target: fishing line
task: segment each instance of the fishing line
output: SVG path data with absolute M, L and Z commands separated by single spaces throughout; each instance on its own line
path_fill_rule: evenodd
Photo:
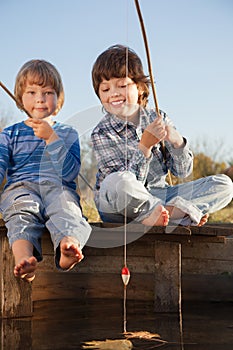
M 129 281 L 130 275 L 129 271 L 127 267 L 127 203 L 128 197 L 127 199 L 127 194 L 125 191 L 125 198 L 124 219 L 124 266 L 122 269 L 122 278 L 124 286 L 123 307 L 123 332 L 126 333 L 127 331 L 126 327 L 127 321 L 127 286 Z M 128 150 L 128 117 L 126 113 L 125 128 L 125 168 L 127 172 L 128 166 L 128 154 L 127 156 Z M 128 1 L 126 1 L 126 41 L 128 44 Z M 126 80 L 128 76 L 128 46 L 127 44 L 126 50 L 125 65 L 126 68 L 125 75 Z M 127 96 L 128 92 L 128 85 L 126 85 L 126 110 L 127 112 L 128 104 Z

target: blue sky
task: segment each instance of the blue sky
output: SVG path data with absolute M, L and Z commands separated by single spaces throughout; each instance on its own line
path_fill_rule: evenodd
M 139 0 L 148 38 L 159 106 L 168 113 L 181 133 L 188 138 L 192 146 L 207 144 L 205 149 L 211 155 L 215 154 L 227 160 L 233 159 L 233 35 L 233 0 Z M 97 123 L 101 116 L 99 109 L 100 104 L 93 90 L 91 80 L 91 68 L 97 56 L 108 47 L 117 43 L 128 45 L 138 53 L 144 64 L 145 72 L 148 72 L 145 50 L 134 0 L 56 0 L 34 2 L 27 0 L 0 0 L 0 25 L 1 41 L 0 80 L 13 92 L 15 76 L 22 64 L 33 58 L 43 58 L 54 64 L 62 75 L 66 97 L 65 104 L 57 119 L 74 124 L 77 128 L 81 137 L 89 132 Z M 17 109 L 13 101 L 1 89 L 0 94 L 0 111 L 6 112 L 16 120 L 25 118 Z M 153 106 L 152 99 L 149 106 Z

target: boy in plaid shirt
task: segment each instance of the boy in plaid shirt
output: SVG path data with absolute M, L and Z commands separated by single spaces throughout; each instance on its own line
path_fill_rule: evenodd
M 98 162 L 98 171 L 96 176 L 95 195 L 95 202 L 101 217 L 103 221 L 114 222 L 123 222 L 126 215 L 128 221 L 136 221 L 148 226 L 166 226 L 171 221 L 178 224 L 203 226 L 207 221 L 209 214 L 223 208 L 232 200 L 233 188 L 232 181 L 226 175 L 220 174 L 172 186 L 165 181 L 168 171 L 180 178 L 185 178 L 192 173 L 193 165 L 193 155 L 185 138 L 177 131 L 172 122 L 164 112 L 160 111 L 158 116 L 155 111 L 146 108 L 148 100 L 150 81 L 144 73 L 141 61 L 135 52 L 129 48 L 121 45 L 115 45 L 100 54 L 93 66 L 92 77 L 94 89 L 102 104 L 106 114 L 94 129 L 91 136 L 94 152 Z M 165 145 L 165 156 L 161 146 L 161 140 Z

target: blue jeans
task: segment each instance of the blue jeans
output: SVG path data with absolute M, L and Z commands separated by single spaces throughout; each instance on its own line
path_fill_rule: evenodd
M 109 175 L 103 181 L 100 189 L 99 196 L 96 201 L 97 208 L 103 221 L 108 222 L 116 222 L 120 223 L 124 222 L 124 218 L 126 215 L 129 221 L 133 221 L 140 222 L 150 215 L 154 208 L 159 204 L 166 206 L 172 206 L 181 210 L 181 217 L 169 220 L 174 223 L 184 225 L 197 225 L 205 214 L 212 213 L 225 207 L 232 200 L 233 194 L 233 184 L 230 178 L 223 174 L 215 175 L 173 186 L 169 186 L 162 188 L 154 188 L 147 190 L 142 183 L 138 181 L 133 173 L 126 171 L 122 172 L 116 172 Z
M 58 248 L 61 240 L 66 236 L 70 236 L 79 240 L 81 249 L 86 244 L 91 232 L 91 228 L 87 221 L 83 218 L 79 203 L 79 197 L 75 191 L 64 186 L 57 186 L 47 180 L 39 184 L 27 182 L 21 182 L 13 184 L 6 189 L 1 196 L 0 209 L 8 231 L 8 239 L 11 246 L 14 241 L 22 239 L 27 240 L 33 244 L 34 248 L 34 254 L 38 261 L 42 260 L 41 237 L 45 228 L 49 230 L 52 242 L 53 242 L 56 259 L 56 266 L 58 267 Z

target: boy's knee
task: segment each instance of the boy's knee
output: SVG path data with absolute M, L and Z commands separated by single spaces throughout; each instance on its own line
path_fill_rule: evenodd
M 136 177 L 134 174 L 127 171 L 119 172 L 113 173 L 107 176 L 103 182 L 100 189 L 100 204 L 102 201 L 106 202 L 114 208 L 117 212 L 121 212 L 121 211 L 131 200 L 131 198 L 136 197 L 135 190 L 137 187 L 136 183 L 137 181 Z
M 116 172 L 112 173 L 105 178 L 101 186 L 102 188 L 106 188 L 111 191 L 115 189 L 118 193 L 123 191 L 124 193 L 127 189 L 129 191 L 131 187 L 135 187 L 134 186 L 135 181 L 137 181 L 136 176 L 132 173 L 128 171 L 125 171 L 121 172 Z
M 233 188 L 233 183 L 231 179 L 228 175 L 222 174 L 217 174 L 219 175 L 215 175 L 217 179 L 219 182 L 220 183 L 228 187 L 232 190 Z
M 119 192 L 123 191 L 125 193 L 129 192 L 130 193 L 135 190 L 137 180 L 135 175 L 132 173 L 128 171 L 125 171 L 121 173 L 119 179 L 118 177 L 117 187 L 116 185 L 117 192 Z
M 220 174 L 215 176 L 219 186 L 219 190 L 221 188 L 223 193 L 224 193 L 226 198 L 228 198 L 229 203 L 232 200 L 233 196 L 233 183 L 230 177 L 224 174 Z

